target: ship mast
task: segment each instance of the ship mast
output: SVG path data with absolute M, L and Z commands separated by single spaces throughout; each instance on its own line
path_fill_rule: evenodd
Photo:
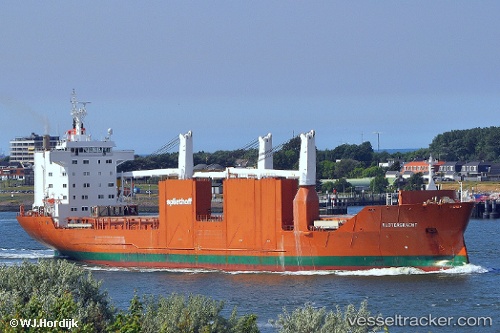
M 87 114 L 86 108 L 86 104 L 91 102 L 78 102 L 76 97 L 76 93 L 74 89 L 73 90 L 71 99 L 72 109 L 71 114 L 73 118 L 73 129 L 69 133 L 69 141 L 79 141 L 81 136 L 85 135 L 85 130 L 83 122 Z M 78 107 L 79 103 L 83 105 L 82 107 Z
M 431 154 L 428 162 L 429 164 L 428 177 L 429 175 L 429 180 L 426 190 L 437 190 L 437 188 L 433 178 L 433 167 L 434 161 L 432 157 L 432 155 Z

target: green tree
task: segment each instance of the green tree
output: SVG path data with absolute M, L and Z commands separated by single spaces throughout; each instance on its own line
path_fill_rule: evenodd
M 273 160 L 274 158 L 274 165 L 275 169 L 290 170 L 294 170 L 298 169 L 298 162 L 300 153 L 301 141 L 300 136 L 296 136 L 283 145 L 282 149 L 274 153 Z
M 389 184 L 388 180 L 382 175 L 376 175 L 370 182 L 370 187 L 374 193 L 383 193 L 387 191 L 387 188 Z
M 333 189 L 334 189 L 338 192 L 348 192 L 352 188 L 352 184 L 348 182 L 345 178 L 343 178 L 336 180 L 333 184 Z
M 381 167 L 375 166 L 371 166 L 373 167 L 369 167 L 363 170 L 362 175 L 362 177 L 368 177 L 385 176 L 385 171 Z
M 335 162 L 327 160 L 324 160 L 318 163 L 317 172 L 317 177 L 320 179 L 333 179 L 335 175 Z
M 393 165 L 391 165 L 388 169 L 388 171 L 400 171 L 401 169 L 401 163 L 399 161 L 395 161 Z
M 299 153 L 292 150 L 288 150 L 284 151 L 283 150 L 274 154 L 274 160 L 273 164 L 275 169 L 286 170 L 294 170 L 298 169 L 298 157 Z
M 496 161 L 500 160 L 500 146 L 498 143 L 500 139 L 500 127 L 492 127 L 485 128 L 477 128 L 462 130 L 454 130 L 437 135 L 430 144 L 429 148 L 433 155 L 441 159 L 452 160 L 485 160 Z
M 364 142 L 359 146 L 357 151 L 353 158 L 364 163 L 365 167 L 366 166 L 370 165 L 373 159 L 373 149 L 370 142 L 366 141 L 367 142 Z
M 421 190 L 424 184 L 424 180 L 423 175 L 422 173 L 413 173 L 408 180 L 406 185 L 404 187 L 405 190 Z
M 334 188 L 334 182 L 330 181 L 329 181 L 322 183 L 321 190 L 323 192 L 327 192 L 332 193 Z
M 410 152 L 404 154 L 404 158 L 406 161 L 421 160 L 425 160 L 429 158 L 430 153 L 429 149 L 425 149 L 423 148 L 418 150 Z
M 354 169 L 349 172 L 347 176 L 350 178 L 359 178 L 363 177 L 363 172 L 364 174 L 365 168 L 361 165 L 354 168 Z
M 351 159 L 343 159 L 345 160 L 341 160 L 335 164 L 335 178 L 338 178 L 349 177 L 350 173 L 362 164 L 358 161 Z

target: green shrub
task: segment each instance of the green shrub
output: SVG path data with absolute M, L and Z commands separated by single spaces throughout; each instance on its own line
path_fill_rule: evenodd
M 100 283 L 94 280 L 90 272 L 87 272 L 82 268 L 63 260 L 46 260 L 33 264 L 26 261 L 19 266 L 0 266 L 0 331 L 6 331 L 17 332 L 9 324 L 9 319 L 43 319 L 50 321 L 72 318 L 78 321 L 78 327 L 71 331 L 78 332 L 84 332 L 103 331 L 113 314 L 106 292 L 100 292 Z M 30 332 L 47 332 L 48 328 L 41 327 L 37 330 L 33 328 Z M 21 327 L 17 327 L 18 331 L 24 331 Z M 52 332 L 59 332 L 55 327 Z
M 224 302 L 213 300 L 201 295 L 190 295 L 187 299 L 181 295 L 173 294 L 167 297 L 160 296 L 156 297 L 149 296 L 144 298 L 144 305 L 136 294 L 132 300 L 128 312 L 120 312 L 116 317 L 113 323 L 109 325 L 108 332 L 119 333 L 157 332 L 180 333 L 185 333 L 189 332 L 198 333 L 223 332 L 232 333 L 259 333 L 256 322 L 257 318 L 255 315 L 247 315 L 239 318 L 234 308 L 229 319 L 224 318 L 221 313 L 224 307 Z
M 363 300 L 358 311 L 352 303 L 348 305 L 343 313 L 339 306 L 336 307 L 336 311 L 331 311 L 327 312 L 325 308 L 315 308 L 311 303 L 307 303 L 302 307 L 295 309 L 291 314 L 284 307 L 283 313 L 278 315 L 278 319 L 269 321 L 277 329 L 279 333 L 356 333 L 377 332 L 381 329 L 380 327 L 358 326 L 351 324 L 359 317 L 367 318 L 371 315 L 367 308 L 367 302 Z
M 140 301 L 138 296 L 134 295 L 133 299 L 131 300 L 129 308 L 127 313 L 122 311 L 117 315 L 112 323 L 107 328 L 108 332 L 133 333 L 137 333 L 142 332 L 143 312 L 143 305 Z
M 160 296 L 156 298 L 150 297 L 145 300 L 145 308 L 142 325 L 143 332 L 147 333 L 166 332 L 170 333 L 201 332 L 205 333 L 214 332 L 229 332 L 254 333 L 259 332 L 256 322 L 257 318 L 255 315 L 247 315 L 242 317 L 238 317 L 236 309 L 233 309 L 231 316 L 227 320 L 221 313 L 224 308 L 224 301 L 217 301 L 201 295 L 191 295 L 187 297 L 177 294 L 173 294 L 167 297 Z

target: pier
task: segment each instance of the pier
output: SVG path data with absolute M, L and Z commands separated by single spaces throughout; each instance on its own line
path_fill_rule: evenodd
M 483 219 L 496 219 L 500 218 L 500 203 L 496 200 L 488 200 L 484 201 L 478 202 L 475 205 L 471 215 L 472 218 Z

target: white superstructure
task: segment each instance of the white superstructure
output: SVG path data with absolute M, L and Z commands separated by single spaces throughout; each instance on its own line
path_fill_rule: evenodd
M 34 161 L 35 191 L 33 208 L 39 211 L 43 209 L 44 213 L 50 213 L 58 225 L 64 225 L 66 217 L 71 216 L 79 217 L 90 216 L 92 206 L 113 206 L 119 204 L 116 169 L 119 164 L 134 158 L 134 152 L 130 150 L 124 151 L 114 151 L 115 144 L 109 137 L 113 131 L 108 130 L 108 137 L 102 141 L 94 140 L 86 132 L 83 121 L 87 113 L 85 107 L 87 103 L 78 103 L 74 90 L 71 101 L 72 105 L 73 126 L 54 149 L 45 148 L 35 153 Z M 79 104 L 84 104 L 80 108 Z

